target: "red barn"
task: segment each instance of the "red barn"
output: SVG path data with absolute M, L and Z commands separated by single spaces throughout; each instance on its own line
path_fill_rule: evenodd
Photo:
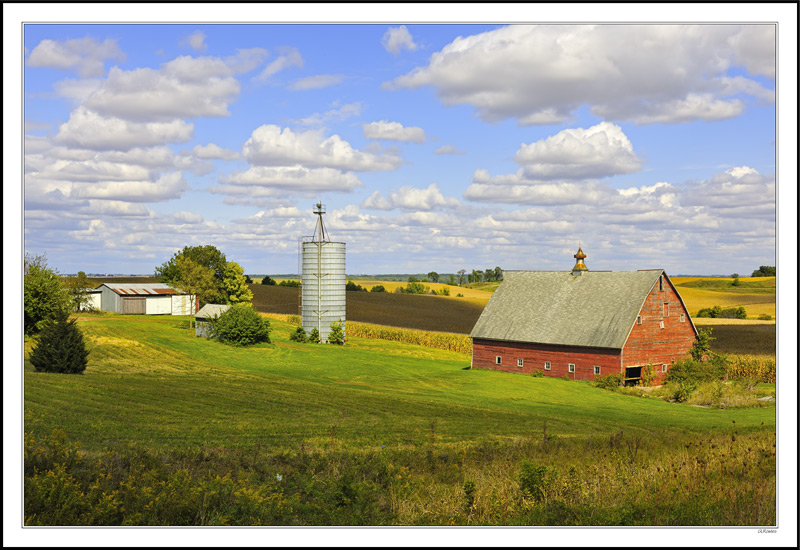
M 473 341 L 472 367 L 527 373 L 539 370 L 548 376 L 559 377 L 566 375 L 578 380 L 591 380 L 598 376 L 620 372 L 629 384 L 640 380 L 642 368 L 653 364 L 659 382 L 675 361 L 687 357 L 698 333 L 677 290 L 662 269 L 613 272 L 590 272 L 583 263 L 585 256 L 579 248 L 573 272 L 504 271 L 504 279 L 491 298 L 470 334 Z

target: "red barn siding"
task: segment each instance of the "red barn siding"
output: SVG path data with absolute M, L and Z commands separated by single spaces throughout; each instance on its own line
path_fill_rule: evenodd
M 577 380 L 592 380 L 596 377 L 594 373 L 594 366 L 601 366 L 600 375 L 620 373 L 620 359 L 619 350 L 596 348 L 577 348 L 531 343 L 498 341 L 475 338 L 473 342 L 472 368 L 484 368 L 512 372 L 531 373 L 536 370 L 542 370 L 546 376 L 561 377 L 567 374 Z M 544 371 L 544 361 L 551 362 L 551 371 Z M 568 366 L 571 363 L 575 365 L 575 373 L 568 373 Z M 523 367 L 517 367 L 517 361 L 523 358 Z M 502 362 L 499 366 L 496 362 L 497 355 L 501 357 Z
M 566 373 L 577 380 L 591 380 L 595 378 L 594 366 L 601 366 L 600 375 L 625 373 L 625 367 L 646 366 L 649 362 L 655 367 L 656 383 L 660 383 L 665 375 L 661 368 L 663 364 L 671 365 L 674 361 L 688 357 L 696 336 L 687 311 L 667 277 L 663 277 L 663 291 L 658 282 L 648 295 L 639 313 L 642 318 L 642 324 L 635 323 L 622 350 L 597 348 L 561 346 L 522 342 L 512 342 L 473 338 L 472 367 L 514 372 L 529 373 L 540 369 L 546 376 L 563 377 Z M 569 363 L 575 364 L 575 374 L 567 372 Z M 544 371 L 544 361 L 551 362 L 551 370 Z M 517 359 L 523 359 L 523 367 L 517 367 Z M 496 356 L 501 356 L 501 364 L 496 363 Z M 684 321 L 679 320 L 684 314 Z
M 663 290 L 659 290 L 658 282 L 646 299 L 639 314 L 642 318 L 642 325 L 634 324 L 623 350 L 621 363 L 625 367 L 646 365 L 651 362 L 657 369 L 658 379 L 662 379 L 661 364 L 671 365 L 675 361 L 690 356 L 689 351 L 695 340 L 695 333 L 690 320 L 688 312 L 682 304 L 677 293 L 665 276 Z M 668 305 L 665 317 L 664 303 Z M 684 322 L 679 321 L 682 313 L 684 317 Z M 661 329 L 661 322 L 665 324 Z

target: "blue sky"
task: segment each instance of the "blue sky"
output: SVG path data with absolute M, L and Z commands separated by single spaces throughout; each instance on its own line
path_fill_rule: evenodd
M 577 246 L 582 245 L 589 269 L 612 270 L 664 268 L 671 274 L 748 274 L 759 266 L 776 264 L 776 175 L 775 26 L 770 24 L 703 25 L 397 24 L 103 24 L 27 24 L 24 28 L 24 250 L 42 254 L 61 272 L 149 273 L 183 246 L 213 244 L 251 273 L 296 272 L 297 239 L 314 231 L 313 205 L 318 199 L 327 205 L 326 224 L 332 239 L 347 242 L 347 273 L 455 272 L 460 269 L 570 269 Z

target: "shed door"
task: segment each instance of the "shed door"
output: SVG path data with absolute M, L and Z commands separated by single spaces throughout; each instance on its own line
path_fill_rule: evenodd
M 121 297 L 120 313 L 125 314 L 145 314 L 146 310 L 146 297 Z

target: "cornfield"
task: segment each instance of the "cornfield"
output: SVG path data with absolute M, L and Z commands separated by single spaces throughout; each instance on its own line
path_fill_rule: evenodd
M 347 336 L 398 341 L 468 354 L 472 352 L 472 342 L 468 335 L 452 333 L 426 331 L 347 321 Z
M 749 379 L 764 383 L 776 384 L 776 357 L 767 355 L 729 355 L 727 358 L 726 372 L 729 379 Z

